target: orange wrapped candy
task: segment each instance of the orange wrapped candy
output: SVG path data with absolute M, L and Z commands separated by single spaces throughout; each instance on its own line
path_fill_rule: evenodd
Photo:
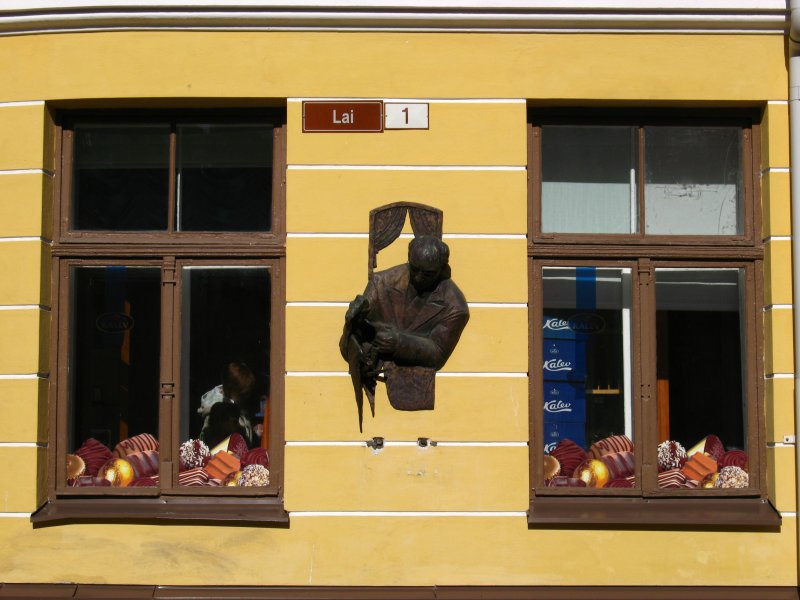
M 98 478 L 104 479 L 110 482 L 111 486 L 116 487 L 127 487 L 133 481 L 135 474 L 133 467 L 127 460 L 120 458 L 110 460 L 103 465 L 98 472 Z
M 587 487 L 600 488 L 604 487 L 610 478 L 608 467 L 600 460 L 596 459 L 590 459 L 581 463 L 574 471 L 573 477 L 579 479 L 585 483 Z
M 681 470 L 688 480 L 703 481 L 707 475 L 717 472 L 717 461 L 713 458 L 701 452 L 698 452 L 691 455 Z
M 205 468 L 210 477 L 217 479 L 221 481 L 225 480 L 228 475 L 241 469 L 241 464 L 239 459 L 235 456 L 224 451 L 216 453 Z

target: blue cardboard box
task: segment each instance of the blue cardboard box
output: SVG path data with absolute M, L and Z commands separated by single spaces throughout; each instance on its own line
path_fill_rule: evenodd
M 577 383 L 561 381 L 544 381 L 543 391 L 544 407 L 544 418 L 552 422 L 572 421 L 570 422 L 585 421 L 586 413 L 586 399 L 584 383 Z
M 545 417 L 544 428 L 544 450 L 547 453 L 553 450 L 559 441 L 563 439 L 569 439 L 585 449 L 585 422 L 549 422 Z
M 586 381 L 586 342 L 582 340 L 562 340 L 544 339 L 543 344 L 543 372 L 545 380 L 564 381 Z
M 574 339 L 581 340 L 606 330 L 606 319 L 597 311 L 588 311 L 576 312 L 566 315 L 562 312 L 561 316 L 549 315 L 545 309 L 542 324 L 543 338 L 548 339 Z

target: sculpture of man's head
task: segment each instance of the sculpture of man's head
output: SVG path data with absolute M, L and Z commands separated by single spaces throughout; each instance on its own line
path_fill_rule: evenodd
M 409 245 L 408 256 L 411 283 L 419 295 L 433 290 L 439 282 L 449 277 L 449 247 L 438 238 L 431 236 L 420 236 L 413 239 Z

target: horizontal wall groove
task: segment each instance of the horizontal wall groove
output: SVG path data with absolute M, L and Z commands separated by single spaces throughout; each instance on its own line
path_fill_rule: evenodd
M 771 374 L 766 374 L 764 378 L 767 380 L 774 379 L 794 379 L 794 373 L 769 373 Z
M 427 446 L 423 449 L 434 451 L 439 446 L 448 447 L 528 447 L 528 441 L 446 441 L 430 440 L 435 443 L 435 446 Z M 299 447 L 334 447 L 339 446 L 362 447 L 367 446 L 367 441 L 335 441 L 313 440 L 295 440 L 286 442 L 286 446 Z M 384 446 L 407 447 L 420 446 L 417 440 L 384 440 Z
M 43 373 L 27 373 L 25 374 L 0 374 L 0 380 L 19 380 L 42 379 L 47 379 L 49 376 L 49 374 Z
M 349 97 L 306 97 L 302 98 L 288 98 L 286 102 L 325 101 L 332 101 L 330 102 L 343 101 L 349 102 L 358 101 L 382 101 L 386 103 L 398 103 L 461 104 L 526 104 L 528 100 L 519 98 L 417 98 Z
M 0 237 L 0 243 L 25 242 L 40 242 L 48 245 L 52 245 L 52 240 L 39 236 L 9 236 L 7 237 Z
M 340 308 L 347 308 L 350 302 L 342 301 L 289 301 L 285 303 L 287 307 L 304 308 L 319 308 L 323 307 Z M 468 302 L 468 307 L 473 308 L 508 309 L 527 309 L 527 303 L 513 303 L 491 302 Z
M 287 234 L 287 238 L 294 239 L 369 239 L 369 233 L 353 232 L 320 233 L 312 232 L 291 232 Z M 499 240 L 527 240 L 526 234 L 493 234 L 471 233 L 443 233 L 443 239 L 476 239 Z M 414 237 L 413 233 L 401 233 L 399 239 L 410 239 Z
M 0 449 L 5 448 L 41 448 L 45 449 L 48 447 L 47 443 L 35 442 L 0 442 Z
M 41 174 L 46 175 L 53 178 L 55 174 L 54 171 L 38 168 L 32 168 L 30 169 L 0 169 L 0 176 L 5 175 L 13 175 L 36 174 Z
M 30 305 L 0 305 L 0 311 L 7 310 L 11 311 L 34 310 L 42 310 L 50 313 L 50 307 L 44 305 L 36 304 Z
M 526 171 L 527 167 L 523 165 L 499 165 L 495 166 L 487 165 L 444 165 L 440 166 L 424 165 L 362 165 L 340 164 L 288 164 L 286 170 L 354 170 L 377 171 L 383 170 L 398 171 Z
M 768 305 L 764 307 L 764 312 L 767 312 L 771 310 L 791 310 L 794 306 L 791 304 L 771 304 L 773 305 Z
M 0 102 L 0 108 L 14 107 L 27 106 L 41 106 L 45 105 L 45 100 L 28 100 L 26 101 L 14 101 Z
M 0 512 L 0 518 L 22 518 L 29 519 L 32 513 L 28 512 Z
M 527 372 L 437 372 L 435 377 L 454 377 L 477 378 L 481 377 L 490 378 L 528 378 Z M 345 371 L 286 371 L 286 377 L 349 377 L 349 373 Z
M 778 241 L 791 241 L 792 237 L 791 235 L 772 235 L 762 239 L 764 243 L 768 243 Z

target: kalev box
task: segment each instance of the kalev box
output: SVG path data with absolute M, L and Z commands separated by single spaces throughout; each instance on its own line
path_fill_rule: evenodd
M 585 422 L 549 422 L 545 416 L 544 427 L 544 449 L 546 453 L 550 453 L 561 439 L 569 439 L 585 449 Z
M 571 421 L 585 421 L 586 413 L 586 398 L 584 384 L 560 381 L 544 381 L 543 395 L 544 399 L 544 418 L 552 422 Z
M 606 330 L 606 322 L 603 316 L 597 311 L 588 311 L 578 312 L 557 316 L 544 312 L 542 324 L 543 338 L 548 339 L 572 339 L 583 340 L 590 336 Z
M 543 344 L 543 380 L 568 381 L 586 381 L 586 342 L 582 340 L 558 340 L 544 339 Z

